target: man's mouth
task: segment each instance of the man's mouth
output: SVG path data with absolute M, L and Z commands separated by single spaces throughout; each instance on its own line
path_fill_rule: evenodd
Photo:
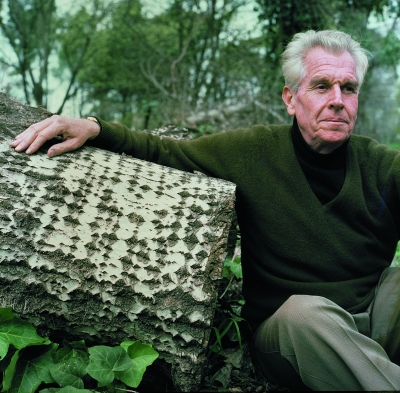
M 343 124 L 343 123 L 346 124 L 348 123 L 348 121 L 342 118 L 328 118 L 323 121 L 334 123 Z

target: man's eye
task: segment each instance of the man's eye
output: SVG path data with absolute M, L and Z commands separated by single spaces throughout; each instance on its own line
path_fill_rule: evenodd
M 356 88 L 353 86 L 344 86 L 342 89 L 342 91 L 349 93 L 353 93 L 356 92 Z
M 315 87 L 319 90 L 326 90 L 327 89 L 326 85 L 322 84 L 320 84 Z

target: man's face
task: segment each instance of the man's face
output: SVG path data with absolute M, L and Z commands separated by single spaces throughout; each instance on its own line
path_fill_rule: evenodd
M 348 139 L 354 127 L 357 116 L 358 102 L 358 83 L 356 77 L 356 68 L 354 60 L 348 52 L 337 54 L 329 52 L 320 47 L 315 47 L 308 52 L 305 58 L 306 75 L 300 83 L 299 90 L 295 93 L 290 87 L 285 86 L 282 93 L 282 97 L 286 105 L 289 115 L 296 116 L 299 127 L 304 139 L 314 150 L 325 154 L 333 151 Z

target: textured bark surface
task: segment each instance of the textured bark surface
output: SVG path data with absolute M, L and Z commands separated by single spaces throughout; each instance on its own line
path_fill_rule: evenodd
M 118 344 L 125 339 L 138 339 L 153 346 L 171 368 L 172 379 L 177 389 L 185 391 L 195 390 L 199 387 L 202 361 L 211 328 L 228 233 L 234 204 L 234 185 L 224 181 L 179 171 L 90 147 L 83 148 L 73 153 L 50 159 L 42 152 L 31 156 L 15 153 L 8 145 L 14 136 L 31 124 L 51 115 L 42 109 L 27 107 L 0 94 L 0 307 L 12 307 L 16 313 L 34 323 L 42 334 L 64 336 L 71 339 L 84 339 L 98 343 Z

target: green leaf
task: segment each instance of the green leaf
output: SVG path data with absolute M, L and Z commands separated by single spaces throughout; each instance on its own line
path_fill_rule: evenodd
M 64 341 L 64 344 L 68 345 L 72 348 L 76 350 L 81 351 L 86 353 L 88 349 L 86 346 L 84 339 L 79 341 L 75 341 L 71 342 Z
M 33 326 L 29 323 L 13 315 L 10 308 L 0 309 L 0 361 L 7 354 L 9 345 L 13 345 L 17 349 L 21 349 L 33 345 L 49 344 L 51 342 L 46 338 L 40 337 Z
M 129 356 L 132 360 L 132 365 L 129 369 L 122 372 L 117 373 L 118 378 L 128 386 L 136 388 L 140 383 L 146 370 L 147 366 L 151 365 L 154 361 L 159 355 L 150 345 L 142 343 L 138 341 L 124 341 L 120 346 L 125 349 Z
M 51 368 L 50 372 L 53 378 L 61 387 L 68 385 L 79 389 L 83 389 L 84 385 L 82 378 L 86 373 L 86 369 L 89 363 L 89 354 L 84 341 L 68 342 L 64 340 L 63 345 L 55 354 L 53 358 L 54 364 Z
M 236 257 L 233 261 L 227 258 L 224 262 L 223 273 L 222 272 L 223 277 L 230 279 L 233 274 L 237 279 L 241 279 L 242 277 L 242 272 L 241 259 L 240 257 Z
M 13 355 L 9 364 L 5 371 L 4 375 L 2 392 L 8 392 L 11 386 L 12 380 L 14 376 L 15 372 L 16 363 L 19 357 L 20 351 L 21 350 L 17 350 Z
M 6 369 L 9 365 L 12 357 L 17 350 L 13 347 L 10 347 L 8 351 L 6 356 L 1 360 L 0 361 L 0 374 L 2 374 Z M 1 378 L 0 380 L 1 382 Z
M 16 352 L 13 357 L 8 368 L 6 369 L 5 376 L 3 383 L 3 392 L 12 393 L 34 393 L 41 383 L 53 383 L 54 381 L 50 374 L 49 370 L 53 363 L 52 357 L 58 345 L 56 344 L 51 344 L 51 345 L 31 347 L 25 348 Z
M 84 342 L 84 340 L 80 341 L 69 342 L 64 340 L 63 345 L 60 349 L 58 349 L 54 357 L 55 363 L 60 363 L 69 359 L 73 357 L 78 357 L 88 363 L 89 361 L 89 357 L 88 350 Z
M 8 320 L 12 320 L 14 317 L 14 315 L 12 311 L 12 308 L 0 308 L 0 323 L 2 323 Z
M 222 350 L 222 344 L 221 340 L 222 338 L 218 329 L 219 328 L 213 327 L 212 328 L 216 336 L 216 342 L 213 344 L 209 346 L 210 350 L 211 350 L 216 353 L 220 353 Z
M 105 386 L 111 383 L 115 377 L 115 372 L 124 371 L 130 368 L 132 364 L 132 362 L 125 350 L 121 347 L 96 346 L 88 349 L 90 356 L 90 361 L 87 370 L 88 374 L 99 382 L 99 386 Z
M 53 364 L 50 369 L 50 373 L 53 378 L 61 387 L 66 386 L 71 386 L 80 389 L 84 389 L 84 384 L 82 378 L 86 373 L 86 369 L 89 362 L 84 360 L 77 356 L 74 356 L 62 362 L 57 364 Z
M 8 351 L 9 345 L 9 343 L 5 341 L 0 339 L 0 360 L 4 358 L 6 355 Z
M 65 386 L 67 387 L 59 388 L 47 388 L 39 391 L 39 393 L 96 393 L 95 391 L 91 390 L 84 389 L 80 389 L 70 386 Z

